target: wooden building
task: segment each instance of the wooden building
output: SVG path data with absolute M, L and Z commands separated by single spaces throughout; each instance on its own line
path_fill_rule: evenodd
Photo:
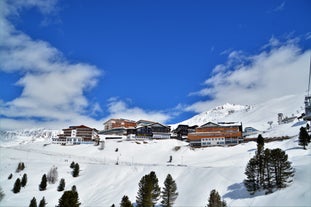
M 163 125 L 159 123 L 153 122 L 152 123 L 146 124 L 141 125 L 137 126 L 136 131 L 136 137 L 139 138 L 146 138 L 163 139 L 169 139 L 170 137 L 170 126 Z
M 122 119 L 111 119 L 105 122 L 104 125 L 104 130 L 99 132 L 101 133 L 99 134 L 112 135 L 117 135 L 121 136 L 125 135 L 134 134 L 136 133 L 136 122 L 132 120 L 124 119 L 120 118 Z
M 189 133 L 188 136 L 188 140 L 191 146 L 199 147 L 204 146 L 216 146 L 235 145 L 243 141 L 242 132 L 242 124 L 239 124 L 234 122 L 220 123 L 215 123 L 209 122 L 199 127 L 197 127 L 194 133 Z
M 122 119 L 110 119 L 104 123 L 104 131 L 106 131 L 117 128 L 135 128 L 137 124 L 136 123 L 136 122 L 132 120 L 124 119 L 120 118 Z
M 81 126 L 70 126 L 69 128 L 63 129 L 63 134 L 58 135 L 58 138 L 54 138 L 52 139 L 53 143 L 60 144 L 68 145 L 86 143 L 92 143 L 93 141 L 97 141 L 99 137 L 98 138 L 98 133 L 97 129 L 88 127 L 84 125 L 79 125 Z
M 194 133 L 196 128 L 198 127 L 197 125 L 191 126 L 180 124 L 177 128 L 173 130 L 173 132 L 175 135 L 177 139 L 182 140 L 186 139 L 188 138 L 188 134 L 190 133 Z

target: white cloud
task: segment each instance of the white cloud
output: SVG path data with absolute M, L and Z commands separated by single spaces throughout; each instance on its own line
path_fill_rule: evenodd
M 162 111 L 150 111 L 142 109 L 138 107 L 130 107 L 126 102 L 114 97 L 110 99 L 107 107 L 110 115 L 103 120 L 107 120 L 111 118 L 121 118 L 130 119 L 136 121 L 140 120 L 141 119 L 149 120 L 157 122 L 164 123 L 170 119 L 171 117 L 169 114 Z
M 228 102 L 238 104 L 253 104 L 260 103 L 266 100 L 291 94 L 303 93 L 307 87 L 309 64 L 309 60 L 311 51 L 302 51 L 298 46 L 296 41 L 289 40 L 282 44 L 279 40 L 273 38 L 269 43 L 269 49 L 262 51 L 258 54 L 246 56 L 241 51 L 237 52 L 231 52 L 226 63 L 215 67 L 213 75 L 205 81 L 205 86 L 202 90 L 190 94 L 199 95 L 209 100 L 203 101 L 199 101 L 185 108 L 188 111 L 203 112 L 217 106 Z
M 26 34 L 15 29 L 14 25 L 8 20 L 8 16 L 18 16 L 20 10 L 35 7 L 43 14 L 47 14 L 55 11 L 57 0 L 51 0 L 44 1 L 34 0 L 19 0 L 17 1 L 0 1 L 0 39 L 6 41 L 0 41 L 0 72 L 13 73 L 17 72 L 21 74 L 21 78 L 16 84 L 22 87 L 22 91 L 20 96 L 9 102 L 0 101 L 0 116 L 2 116 L 0 123 L 0 128 L 14 128 L 23 126 L 27 127 L 35 123 L 47 127 L 55 127 L 64 124 L 62 127 L 74 123 L 79 124 L 84 123 L 97 124 L 96 120 L 89 118 L 87 108 L 93 108 L 92 113 L 99 110 L 98 104 L 89 103 L 84 93 L 95 86 L 97 82 L 97 77 L 101 74 L 99 69 L 93 65 L 82 63 L 71 63 L 63 56 L 61 52 L 45 41 L 38 40 L 34 40 Z
M 282 3 L 272 10 L 274 11 L 278 12 L 276 11 L 282 11 L 285 7 L 285 1 L 282 2 Z

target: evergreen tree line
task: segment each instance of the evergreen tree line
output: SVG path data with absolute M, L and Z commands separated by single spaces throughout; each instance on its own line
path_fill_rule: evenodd
M 151 207 L 155 206 L 161 197 L 161 206 L 166 207 L 173 207 L 174 203 L 178 196 L 177 187 L 176 183 L 170 174 L 168 174 L 164 182 L 164 186 L 162 191 L 158 184 L 158 179 L 155 172 L 151 171 L 150 173 L 142 177 L 139 183 L 139 189 L 136 198 L 136 207 Z M 226 202 L 221 200 L 221 197 L 215 189 L 211 191 L 207 207 L 226 207 Z M 133 207 L 133 205 L 129 199 L 128 196 L 124 195 L 121 200 L 120 207 Z M 114 203 L 111 207 L 115 207 Z
M 25 169 L 25 165 L 24 162 L 19 162 L 16 170 L 17 173 L 24 170 Z
M 18 178 L 16 180 L 14 184 L 13 189 L 12 188 L 13 193 L 19 193 L 21 189 L 21 187 L 25 187 L 27 183 L 27 175 L 25 172 L 22 177 L 22 179 Z
M 79 164 L 74 162 L 73 160 L 71 164 L 70 163 L 70 168 L 72 168 L 73 169 L 72 174 L 73 177 L 78 177 L 79 175 L 79 170 L 80 172 L 79 168 Z
M 251 158 L 247 164 L 245 171 L 246 179 L 244 180 L 244 184 L 249 193 L 252 195 L 258 191 L 262 190 L 266 190 L 266 193 L 272 193 L 274 190 L 287 187 L 292 181 L 292 177 L 294 176 L 294 170 L 291 166 L 291 162 L 288 161 L 288 155 L 282 150 L 278 148 L 276 149 L 264 149 L 264 139 L 260 134 L 257 139 L 257 149 L 256 153 L 253 158 Z
M 301 127 L 300 130 L 298 139 L 298 143 L 301 147 L 302 145 L 304 149 L 306 149 L 306 145 L 307 147 L 310 142 L 310 135 L 308 133 L 309 125 L 307 125 L 306 129 L 305 127 Z
M 45 207 L 47 204 L 45 200 L 45 197 L 43 197 L 40 201 L 38 206 L 37 203 L 37 202 L 35 197 L 34 196 L 30 202 L 29 207 Z
M 78 194 L 74 185 L 70 191 L 65 191 L 62 197 L 60 198 L 58 207 L 76 207 L 80 206 L 80 204 L 78 200 Z M 43 175 L 41 179 L 41 181 L 39 185 L 39 190 L 42 191 L 46 190 L 47 186 L 47 183 L 54 184 L 58 181 L 58 176 L 57 167 L 53 166 L 49 171 L 48 173 Z M 21 189 L 21 187 L 25 187 L 27 183 L 27 175 L 25 172 L 22 177 L 22 179 L 18 178 L 16 180 L 13 187 L 12 191 L 15 193 L 19 193 Z M 72 172 L 72 176 L 75 177 L 79 176 L 79 164 L 77 163 L 72 162 L 70 166 L 73 170 Z M 57 186 L 57 191 L 63 191 L 65 188 L 65 179 L 61 177 L 58 187 Z M 23 162 L 19 162 L 17 167 L 16 172 L 20 172 L 20 171 L 24 170 L 25 166 Z M 30 202 L 29 206 L 32 207 L 38 207 L 37 202 L 35 197 L 33 197 L 33 198 Z M 45 198 L 43 197 L 39 204 L 39 207 L 44 207 L 46 204 Z M 5 195 L 0 186 L 0 201 L 2 200 Z M 13 176 L 12 172 L 8 177 L 9 181 Z
M 155 205 L 160 198 L 161 197 L 162 198 L 161 202 L 162 206 L 167 207 L 171 207 L 174 203 L 177 198 L 178 195 L 176 183 L 170 174 L 168 174 L 164 182 L 164 187 L 162 191 L 161 190 L 158 184 L 158 179 L 154 171 L 151 171 L 150 173 L 142 177 L 139 183 L 139 188 L 136 200 L 137 207 L 151 207 Z
M 65 191 L 59 200 L 57 207 L 78 207 L 82 204 L 79 201 L 78 193 L 76 189 L 76 186 L 72 186 L 71 190 Z M 39 204 L 38 206 L 37 203 L 35 196 L 30 202 L 29 207 L 45 207 L 47 204 L 44 197 L 42 199 Z

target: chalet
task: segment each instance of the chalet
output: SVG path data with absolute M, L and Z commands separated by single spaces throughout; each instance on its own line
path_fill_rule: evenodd
M 175 133 L 176 138 L 180 140 L 187 139 L 188 137 L 188 133 L 194 133 L 196 128 L 198 127 L 197 125 L 191 126 L 179 124 L 177 128 L 173 130 L 174 135 Z
M 104 130 L 106 131 L 117 128 L 129 128 L 136 127 L 136 122 L 132 120 L 124 119 L 120 118 L 122 119 L 110 119 L 104 123 Z
M 235 122 L 227 122 L 215 123 L 209 122 L 197 128 L 196 128 L 194 133 L 189 133 L 188 136 L 188 140 L 191 146 L 199 147 L 204 146 L 218 146 L 231 145 L 235 145 L 239 143 L 243 140 L 242 133 L 242 124 L 239 124 Z
M 84 125 L 79 125 L 81 126 L 71 126 L 68 128 L 67 129 L 63 129 L 63 134 L 58 135 L 58 137 L 52 139 L 53 143 L 67 145 L 71 145 L 85 143 L 93 143 L 93 141 L 98 140 L 98 132 L 95 128 L 91 128 Z
M 256 129 L 252 127 L 245 127 L 243 134 L 243 137 L 246 137 L 251 135 L 255 135 L 260 133 L 261 132 Z
M 120 136 L 131 134 L 135 134 L 136 132 L 136 125 L 137 125 L 135 121 L 126 119 L 110 119 L 104 123 L 104 130 L 99 133 L 101 134 L 121 135 Z
M 149 124 L 146 122 L 142 123 L 144 124 L 141 123 L 137 126 L 136 131 L 136 137 L 139 138 L 145 138 L 164 139 L 169 139 L 170 137 L 170 126 L 166 126 L 159 123 L 154 122 L 150 122 Z
M 156 122 L 151 121 L 147 120 L 140 120 L 136 122 L 137 126 L 137 127 L 146 126 L 156 123 Z

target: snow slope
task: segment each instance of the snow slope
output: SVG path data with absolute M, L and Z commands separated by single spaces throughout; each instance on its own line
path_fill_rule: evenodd
M 55 206 L 63 192 L 57 192 L 58 183 L 49 185 L 46 191 L 39 191 L 38 188 L 42 175 L 48 171 L 54 165 L 58 167 L 59 178 L 65 178 L 67 191 L 73 185 L 77 186 L 80 200 L 83 206 L 109 206 L 113 204 L 119 204 L 123 195 L 128 195 L 131 201 L 135 203 L 140 177 L 155 170 L 162 188 L 166 174 L 170 173 L 176 181 L 179 195 L 174 206 L 206 206 L 210 191 L 215 188 L 230 206 L 310 206 L 311 192 L 311 159 L 310 146 L 306 151 L 297 146 L 297 137 L 284 141 L 267 143 L 266 148 L 280 148 L 286 151 L 296 171 L 293 184 L 289 187 L 269 195 L 258 194 L 250 197 L 242 184 L 246 163 L 255 154 L 256 144 L 252 142 L 232 147 L 216 147 L 196 149 L 189 148 L 185 142 L 174 140 L 156 140 L 144 142 L 126 141 L 121 142 L 109 140 L 103 151 L 92 145 L 64 146 L 49 144 L 47 140 L 1 148 L 0 184 L 6 195 L 0 203 L 0 206 L 28 206 L 32 197 L 36 197 L 39 202 L 44 195 L 49 206 Z M 22 177 L 23 173 L 28 173 L 28 183 L 18 194 L 14 194 L 11 190 L 17 177 Z M 69 166 L 72 161 L 78 162 L 81 170 L 79 177 L 73 179 Z M 14 173 L 19 161 L 24 161 L 26 166 L 25 170 L 19 173 Z M 171 154 L 174 160 L 170 166 L 167 162 Z M 13 172 L 13 178 L 8 181 L 7 176 Z M 114 165 L 118 159 L 119 165 Z M 179 146 L 177 152 L 175 146 Z M 118 147 L 118 152 L 114 151 Z
M 293 136 L 291 139 L 264 144 L 268 148 L 280 148 L 286 151 L 292 164 L 296 171 L 293 182 L 288 188 L 280 190 L 268 195 L 259 192 L 253 196 L 249 195 L 243 185 L 245 167 L 249 159 L 254 155 L 257 143 L 251 142 L 231 147 L 215 147 L 195 149 L 191 149 L 186 142 L 174 140 L 124 141 L 108 140 L 103 151 L 94 145 L 63 146 L 50 144 L 50 138 L 59 131 L 32 130 L 0 134 L 0 184 L 5 194 L 4 199 L 0 202 L 0 206 L 28 206 L 32 198 L 36 197 L 38 203 L 44 195 L 49 207 L 57 205 L 62 193 L 57 191 L 58 183 L 48 185 L 47 191 L 39 191 L 38 186 L 44 173 L 47 173 L 52 166 L 58 166 L 59 180 L 64 177 L 66 184 L 65 190 L 70 190 L 72 185 L 76 185 L 82 205 L 87 207 L 119 205 L 123 195 L 128 195 L 131 201 L 135 202 L 140 178 L 151 171 L 155 171 L 161 187 L 168 172 L 176 181 L 179 194 L 174 206 L 193 207 L 207 205 L 209 193 L 212 189 L 216 189 L 225 200 L 229 206 L 311 206 L 311 153 L 310 146 L 305 150 L 298 146 L 297 135 L 301 126 L 305 125 L 305 122 L 296 121 L 288 124 L 276 125 L 277 113 L 284 113 L 284 115 L 298 114 L 302 112 L 302 105 L 303 95 L 292 95 L 273 100 L 254 106 L 242 106 L 227 104 L 209 112 L 201 114 L 184 122 L 190 125 L 202 124 L 208 121 L 242 121 L 244 126 L 252 126 L 264 131 L 263 136 Z M 17 194 L 13 194 L 12 190 L 15 180 L 22 177 L 24 172 L 28 174 L 28 184 Z M 72 161 L 78 162 L 80 166 L 80 176 L 73 179 L 69 166 Z M 26 166 L 25 170 L 19 173 L 15 172 L 17 164 L 22 161 Z M 268 129 L 267 121 L 273 121 L 272 129 Z M 173 162 L 168 165 L 169 156 L 173 156 Z M 13 173 L 13 178 L 8 180 L 9 173 Z

